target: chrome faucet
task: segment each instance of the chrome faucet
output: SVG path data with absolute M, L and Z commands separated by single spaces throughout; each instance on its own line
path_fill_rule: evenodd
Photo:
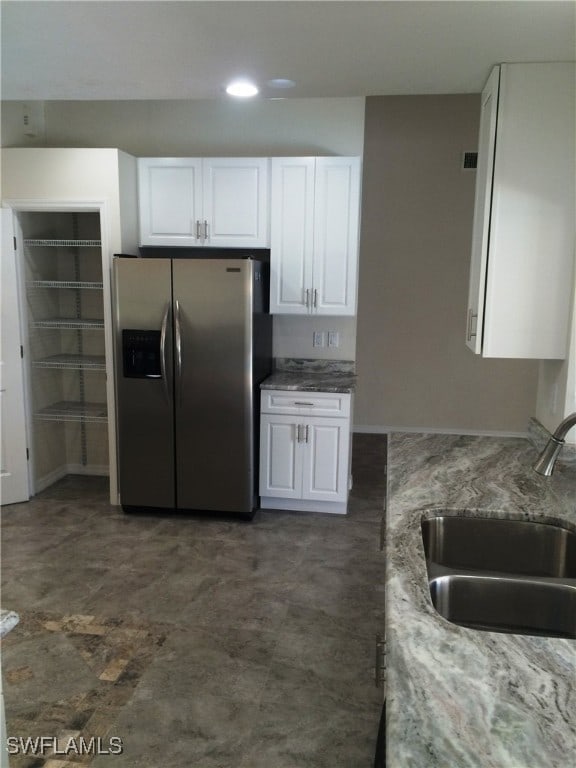
M 557 459 L 560 452 L 565 443 L 564 439 L 568 431 L 576 425 L 576 412 L 566 417 L 559 425 L 538 458 L 533 467 L 536 472 L 547 477 L 551 476 Z

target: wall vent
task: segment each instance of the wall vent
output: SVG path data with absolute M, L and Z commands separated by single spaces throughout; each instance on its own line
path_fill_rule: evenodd
M 462 170 L 472 170 L 477 168 L 477 162 L 478 152 L 464 152 L 462 160 Z

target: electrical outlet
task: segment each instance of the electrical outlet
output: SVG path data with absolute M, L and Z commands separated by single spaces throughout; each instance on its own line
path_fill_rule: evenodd
M 45 127 L 44 102 L 23 103 L 22 122 L 24 136 L 31 138 L 41 137 L 44 133 Z
M 325 336 L 324 332 L 314 331 L 313 334 L 313 347 L 325 347 Z
M 335 331 L 328 331 L 328 347 L 337 348 L 339 347 L 339 343 L 340 341 L 339 336 L 339 332 Z

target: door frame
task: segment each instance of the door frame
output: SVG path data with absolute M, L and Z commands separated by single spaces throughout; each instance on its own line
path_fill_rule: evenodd
M 16 428 L 17 434 L 6 435 L 6 424 L 2 421 L 3 440 L 8 458 L 7 474 L 2 476 L 0 491 L 0 501 L 1 505 L 24 502 L 30 498 L 26 396 L 23 361 L 21 355 L 23 341 L 22 337 L 19 269 L 18 256 L 13 242 L 15 234 L 13 213 L 7 208 L 2 208 L 2 280 L 6 279 L 6 285 L 2 287 L 2 292 L 9 314 L 4 320 L 11 336 L 15 333 L 17 344 L 10 344 L 10 351 L 2 349 L 2 386 L 6 388 L 0 396 L 4 399 L 4 391 L 9 395 L 9 401 L 6 405 L 11 415 L 6 415 L 4 401 L 2 407 L 3 418 L 10 422 L 9 430 Z M 4 501 L 7 494 L 9 501 Z M 20 391 L 15 395 L 16 390 Z
M 109 211 L 109 203 L 104 199 L 57 199 L 48 201 L 44 199 L 7 199 L 2 201 L 2 207 L 11 209 L 14 223 L 14 230 L 17 240 L 16 256 L 20 314 L 19 318 L 21 335 L 25 353 L 23 370 L 24 382 L 26 427 L 30 458 L 28 463 L 29 491 L 32 495 L 36 492 L 34 476 L 34 453 L 32 437 L 32 419 L 30 411 L 31 397 L 31 363 L 28 353 L 29 345 L 27 317 L 25 311 L 26 304 L 22 240 L 22 232 L 17 214 L 38 212 L 49 213 L 97 212 L 100 217 L 100 229 L 103 287 L 104 321 L 104 335 L 106 362 L 106 387 L 108 418 L 108 443 L 110 504 L 119 505 L 116 429 L 116 402 L 114 348 L 112 305 L 112 278 L 111 225 Z

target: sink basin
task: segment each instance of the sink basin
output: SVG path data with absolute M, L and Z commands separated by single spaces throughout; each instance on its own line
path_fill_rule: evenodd
M 516 520 L 460 516 L 438 516 L 422 521 L 421 526 L 432 603 L 438 613 L 451 622 L 471 628 L 490 631 L 569 638 L 576 639 L 576 533 L 557 525 Z
M 576 578 L 576 533 L 557 525 L 516 520 L 475 517 L 458 517 L 441 516 L 422 521 L 423 542 L 427 560 L 453 569 L 477 570 L 526 575 Z
M 531 580 L 452 574 L 430 580 L 430 592 L 434 607 L 448 621 L 471 628 L 519 634 L 541 635 L 576 639 L 576 586 L 562 583 L 536 582 Z

